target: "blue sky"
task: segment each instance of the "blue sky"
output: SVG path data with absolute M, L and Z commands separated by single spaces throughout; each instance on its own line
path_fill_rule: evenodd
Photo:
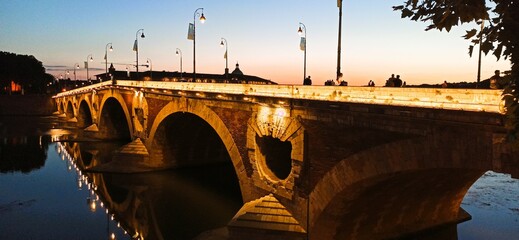
M 137 30 L 143 28 L 146 37 L 139 40 L 139 62 L 144 64 L 149 57 L 155 71 L 176 71 L 180 69 L 179 57 L 175 55 L 175 49 L 180 48 L 183 53 L 183 71 L 192 72 L 193 62 L 193 42 L 187 39 L 188 24 L 193 21 L 194 10 L 202 7 L 207 20 L 204 24 L 196 23 L 197 73 L 223 73 L 225 67 L 224 50 L 219 44 L 222 37 L 228 41 L 230 71 L 238 61 L 241 69 L 246 74 L 255 75 L 284 84 L 301 84 L 303 76 L 303 52 L 299 50 L 298 22 L 303 22 L 307 29 L 307 75 L 311 75 L 314 83 L 320 85 L 326 80 L 335 78 L 337 54 L 338 9 L 335 1 L 283 0 L 242 1 L 238 0 L 210 1 L 197 0 L 153 1 L 123 1 L 25 0 L 2 0 L 0 11 L 0 50 L 22 54 L 33 55 L 43 63 L 51 74 L 58 76 L 78 63 L 82 66 L 88 55 L 93 55 L 91 74 L 104 72 L 104 54 L 106 44 L 111 42 L 115 51 L 108 53 L 108 62 L 114 62 L 116 69 L 123 70 L 135 61 L 135 53 L 132 48 Z M 365 85 L 371 78 L 380 86 L 392 73 L 401 75 L 408 84 L 475 81 L 477 72 L 477 58 L 467 56 L 469 42 L 460 37 L 473 25 L 465 25 L 450 32 L 423 31 L 427 24 L 401 19 L 399 13 L 392 11 L 391 6 L 402 4 L 403 0 L 378 0 L 362 1 L 344 1 L 343 12 L 342 59 L 341 69 L 350 85 Z M 507 70 L 511 67 L 508 61 L 497 62 L 494 56 L 483 58 L 482 79 L 490 77 L 496 69 Z M 77 78 L 86 78 L 86 69 L 78 69 Z M 140 71 L 148 70 L 141 66 Z

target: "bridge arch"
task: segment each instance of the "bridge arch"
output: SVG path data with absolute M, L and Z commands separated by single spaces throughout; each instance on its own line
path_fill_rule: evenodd
M 77 126 L 80 128 L 85 128 L 93 124 L 92 112 L 90 107 L 86 99 L 83 99 L 80 103 L 79 105 L 77 117 Z
M 161 167 L 174 167 L 197 166 L 219 163 L 231 162 L 228 152 L 222 141 L 214 129 L 208 123 L 198 116 L 194 114 L 186 112 L 176 112 L 165 118 L 158 127 L 151 143 L 153 147 L 150 150 L 150 160 L 151 164 Z
M 459 221 L 460 217 L 459 209 L 464 196 L 472 184 L 482 175 L 485 171 L 469 166 L 463 166 L 462 162 L 445 161 L 433 158 L 443 155 L 431 153 L 424 138 L 418 139 L 414 138 L 394 142 L 371 148 L 346 158 L 337 164 L 321 178 L 310 195 L 310 233 L 315 236 L 320 236 L 324 239 L 359 239 L 368 238 L 375 239 L 401 236 L 411 229 L 414 231 L 428 228 L 449 222 Z
M 68 98 L 62 98 L 60 102 L 60 113 L 65 113 L 66 115 L 67 108 Z
M 100 110 L 97 117 L 99 125 L 99 130 L 98 137 L 106 139 L 125 139 L 129 140 L 132 138 L 133 134 L 131 119 L 128 109 L 123 97 L 117 92 L 110 91 L 105 93 L 102 100 L 99 108 Z
M 192 120 L 197 124 L 206 124 L 206 127 L 202 127 L 198 130 L 209 131 L 214 131 L 215 135 L 221 142 L 232 163 L 239 182 L 241 192 L 244 199 L 249 199 L 244 196 L 246 185 L 249 181 L 244 167 L 243 160 L 238 150 L 238 148 L 229 130 L 224 123 L 216 113 L 199 101 L 190 101 L 188 104 L 186 99 L 182 98 L 170 102 L 159 111 L 150 129 L 147 141 L 147 148 L 151 151 L 150 156 L 153 165 L 166 165 L 165 160 L 156 149 L 165 147 L 158 145 L 164 144 L 165 128 L 173 122 L 187 124 Z M 193 126 L 191 122 L 188 126 Z
M 66 106 L 65 111 L 66 117 L 67 119 L 71 119 L 71 118 L 75 117 L 76 113 L 75 115 L 75 110 L 73 106 L 73 104 L 71 100 L 70 100 L 66 102 Z
M 54 103 L 56 107 L 58 113 L 60 113 L 60 114 L 64 112 L 63 110 L 64 110 L 62 102 L 62 98 L 57 98 L 56 100 L 55 98 L 55 103 Z

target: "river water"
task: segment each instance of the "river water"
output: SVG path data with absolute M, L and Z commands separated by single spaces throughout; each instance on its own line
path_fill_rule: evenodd
M 109 161 L 111 152 L 124 144 L 119 142 L 68 141 L 69 136 L 77 131 L 73 126 L 54 117 L 2 117 L 0 121 L 0 239 L 191 239 L 224 239 L 226 232 L 224 226 L 243 205 L 237 180 L 231 164 L 225 165 L 137 174 L 114 174 L 82 171 L 85 167 Z M 434 239 L 435 235 L 454 239 L 519 239 L 519 181 L 506 174 L 487 172 L 473 185 L 464 199 L 462 207 L 473 216 L 471 220 L 446 229 L 447 234 L 425 233 L 414 238 L 419 239 Z

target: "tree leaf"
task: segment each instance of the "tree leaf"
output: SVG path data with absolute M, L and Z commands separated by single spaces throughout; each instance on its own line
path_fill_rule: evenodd
M 503 45 L 501 44 L 499 44 L 495 50 L 494 49 L 493 55 L 496 56 L 497 60 L 498 62 L 500 58 L 502 53 Z
M 428 26 L 427 26 L 425 30 L 426 31 L 428 31 L 437 27 L 433 24 L 432 24 Z
M 403 10 L 402 8 L 402 13 L 401 18 L 405 18 L 410 17 L 414 15 L 414 12 L 406 8 L 404 8 Z
M 477 31 L 476 29 L 473 29 L 469 31 L 466 31 L 466 35 L 463 36 L 464 38 L 468 40 L 469 39 L 476 35 Z
M 488 41 L 484 41 L 480 46 L 485 55 L 487 55 L 494 47 L 492 43 Z
M 402 10 L 404 7 L 403 5 L 398 5 L 400 6 L 394 6 L 392 7 L 394 11 Z

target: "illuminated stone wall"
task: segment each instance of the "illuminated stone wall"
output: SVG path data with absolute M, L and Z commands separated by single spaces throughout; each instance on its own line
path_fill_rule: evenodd
M 143 81 L 117 81 L 118 87 L 144 88 L 158 92 L 183 91 L 206 93 L 241 95 L 245 97 L 266 97 L 337 102 L 361 103 L 400 106 L 417 107 L 471 111 L 480 111 L 502 113 L 503 111 L 501 98 L 502 90 L 479 89 L 421 88 L 368 87 L 321 86 L 277 85 L 228 84 L 209 83 L 169 82 Z M 78 94 L 82 92 L 89 92 L 93 89 L 109 86 L 110 82 L 101 83 L 57 94 L 56 97 Z
M 292 215 L 304 229 L 333 238 L 363 238 L 370 234 L 394 236 L 458 220 L 459 206 L 466 191 L 483 172 L 494 168 L 498 162 L 504 130 L 501 91 L 476 89 L 444 89 L 267 85 L 118 81 L 117 85 L 102 83 L 58 94 L 55 98 L 60 112 L 64 113 L 68 102 L 75 103 L 86 96 L 93 100 L 88 103 L 94 116 L 101 116 L 103 103 L 109 98 L 115 99 L 123 107 L 133 139 L 141 139 L 150 153 L 148 166 L 159 168 L 169 166 L 164 154 L 167 132 L 163 126 L 170 116 L 187 113 L 208 124 L 220 139 L 231 160 L 238 178 L 244 201 L 248 202 L 272 194 Z M 375 205 L 370 209 L 360 208 L 365 201 Z M 282 165 L 272 161 L 272 156 L 281 157 Z M 94 99 L 93 90 L 99 96 Z

